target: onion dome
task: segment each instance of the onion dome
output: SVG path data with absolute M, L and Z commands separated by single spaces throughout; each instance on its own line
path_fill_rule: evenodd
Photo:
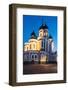
M 47 38 L 52 39 L 52 36 L 51 35 Z
M 48 26 L 46 24 L 42 24 L 39 29 L 39 30 L 42 29 L 48 29 Z
M 31 39 L 37 39 L 37 37 L 34 31 L 31 33 Z

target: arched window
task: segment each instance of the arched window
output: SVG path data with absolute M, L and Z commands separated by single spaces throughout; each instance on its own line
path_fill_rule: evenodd
M 45 39 L 44 41 L 44 50 L 45 48 Z
M 42 49 L 44 46 L 44 44 L 42 40 Z
M 27 49 L 28 51 L 28 46 Z
M 37 58 L 37 55 L 35 55 L 35 58 Z
M 40 38 L 42 35 L 42 33 L 40 33 Z
M 35 44 L 33 44 L 33 48 L 35 49 Z
M 38 60 L 38 55 L 35 55 L 35 60 Z
M 32 59 L 34 59 L 34 55 L 32 55 Z
M 31 43 L 30 45 L 30 50 L 31 48 Z

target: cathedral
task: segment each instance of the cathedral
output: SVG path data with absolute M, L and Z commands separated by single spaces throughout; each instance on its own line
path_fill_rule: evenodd
M 23 59 L 25 61 L 22 61 L 26 64 L 27 63 L 39 64 L 52 63 L 57 63 L 57 51 L 54 52 L 53 48 L 54 50 L 54 43 L 53 39 L 51 35 L 49 35 L 48 30 L 48 26 L 46 24 L 42 24 L 39 28 L 38 32 L 39 32 L 38 36 L 36 36 L 36 32 L 35 34 L 34 29 L 30 36 L 30 40 L 29 38 L 28 42 L 24 43 Z

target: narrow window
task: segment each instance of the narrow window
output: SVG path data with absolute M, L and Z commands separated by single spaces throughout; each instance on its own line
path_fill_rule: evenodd
M 28 51 L 28 46 L 27 49 Z
M 43 46 L 43 40 L 42 42 L 42 48 Z
M 30 50 L 31 48 L 31 43 L 30 45 Z
M 37 55 L 35 55 L 35 58 L 37 58 Z
M 42 36 L 41 32 L 40 34 L 40 38 Z
M 35 44 L 33 44 L 33 48 L 35 49 Z
M 32 60 L 34 57 L 34 55 L 32 55 Z
M 45 39 L 44 41 L 44 50 L 45 48 Z

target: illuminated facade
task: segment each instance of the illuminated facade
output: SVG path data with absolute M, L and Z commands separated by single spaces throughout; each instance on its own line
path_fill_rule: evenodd
M 24 58 L 24 62 L 37 63 L 43 63 L 52 62 L 56 62 L 57 53 L 55 52 L 53 52 L 54 46 L 54 44 L 52 36 L 49 36 L 48 31 L 48 26 L 46 24 L 42 24 L 39 29 L 39 33 L 38 38 L 36 35 L 33 29 L 33 33 L 32 31 L 30 38 L 27 43 L 24 43 L 24 52 L 23 56 Z

